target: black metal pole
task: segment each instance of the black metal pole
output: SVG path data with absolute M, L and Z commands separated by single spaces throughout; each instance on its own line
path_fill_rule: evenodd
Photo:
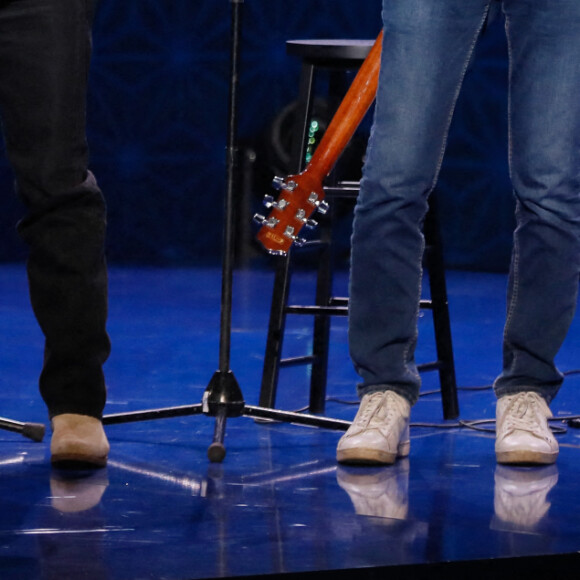
M 238 162 L 237 137 L 237 112 L 239 69 L 239 56 L 241 21 L 241 16 L 243 0 L 230 0 L 232 10 L 231 21 L 230 88 L 228 112 L 228 125 L 226 159 L 227 167 L 227 176 L 224 215 L 224 230 L 222 268 L 222 289 L 220 335 L 219 370 L 224 373 L 230 370 L 231 325 L 233 273 L 235 254 L 235 219 L 234 204 L 236 191 Z
M 237 190 L 238 157 L 237 136 L 239 65 L 242 0 L 230 0 L 231 8 L 230 71 L 226 159 L 226 182 L 222 260 L 222 283 L 219 356 L 219 367 L 209 383 L 204 396 L 204 412 L 215 417 L 216 421 L 213 442 L 208 451 L 208 456 L 211 462 L 221 462 L 227 453 L 223 444 L 227 417 L 240 415 L 244 407 L 243 395 L 230 366 L 232 314 L 233 277 L 235 257 L 235 202 Z

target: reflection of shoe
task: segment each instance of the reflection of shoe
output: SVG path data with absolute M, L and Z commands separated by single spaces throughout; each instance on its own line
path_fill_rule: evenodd
M 70 464 L 75 467 L 81 464 L 94 467 L 102 467 L 106 465 L 109 448 L 109 444 L 100 420 L 90 416 L 75 414 L 63 414 L 55 416 L 52 420 L 52 426 L 53 432 L 51 444 L 51 462 L 58 464 Z
M 496 416 L 496 440 L 495 449 L 498 463 L 515 464 L 529 463 L 536 464 L 550 464 L 556 461 L 558 454 L 558 445 L 548 425 L 547 418 L 552 417 L 552 413 L 544 399 L 534 392 L 524 392 L 513 395 L 503 396 L 497 401 Z
M 337 480 L 340 487 L 348 493 L 357 514 L 362 515 L 402 520 L 406 519 L 408 512 L 408 498 L 409 464 L 408 459 L 404 459 L 395 466 L 379 469 L 366 470 L 366 473 L 361 473 L 360 469 L 351 469 L 339 466 L 337 470 Z
M 353 423 L 339 441 L 337 449 L 337 460 L 342 463 L 375 464 L 393 464 L 397 457 L 404 457 L 408 455 L 410 447 L 409 430 L 410 404 L 402 397 L 391 391 L 369 393 L 362 398 L 361 404 Z
M 84 472 L 81 476 L 76 472 L 52 472 L 50 480 L 52 506 L 59 511 L 65 513 L 70 513 L 84 511 L 94 507 L 99 503 L 108 485 L 108 479 L 105 471 L 98 471 Z
M 532 528 L 539 523 L 549 510 L 551 504 L 547 500 L 547 495 L 558 481 L 558 471 L 555 465 L 535 469 L 500 466 L 496 467 L 495 478 L 494 509 L 496 515 L 500 520 L 528 528 Z

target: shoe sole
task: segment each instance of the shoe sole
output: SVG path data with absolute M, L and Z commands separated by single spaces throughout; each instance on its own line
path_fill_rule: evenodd
M 60 468 L 74 469 L 87 468 L 101 468 L 106 466 L 108 458 L 108 456 L 89 456 L 80 454 L 68 453 L 63 453 L 59 454 L 53 454 L 51 458 L 51 463 Z
M 408 457 L 410 449 L 410 441 L 399 444 L 396 454 L 382 450 L 370 448 L 359 448 L 341 449 L 337 450 L 337 459 L 338 463 L 365 465 L 392 465 L 398 457 Z
M 497 462 L 501 464 L 535 464 L 546 465 L 555 463 L 559 452 L 549 453 L 536 452 L 527 450 L 517 450 L 519 451 L 497 452 L 496 453 Z

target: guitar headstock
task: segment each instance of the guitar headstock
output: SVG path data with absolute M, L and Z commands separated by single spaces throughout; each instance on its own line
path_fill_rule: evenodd
M 286 255 L 293 244 L 301 245 L 306 241 L 298 236 L 303 227 L 314 227 L 318 224 L 310 217 L 317 210 L 325 214 L 329 205 L 323 201 L 324 195 L 321 181 L 310 175 L 307 170 L 300 174 L 290 176 L 284 179 L 278 177 L 274 178 L 273 186 L 281 192 L 277 200 L 267 194 L 264 199 L 265 206 L 272 210 L 267 218 L 257 213 L 253 219 L 262 226 L 256 237 L 270 254 L 277 255 Z

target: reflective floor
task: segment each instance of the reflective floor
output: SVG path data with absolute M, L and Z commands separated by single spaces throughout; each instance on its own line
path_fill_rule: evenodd
M 215 420 L 204 415 L 106 426 L 112 447 L 108 468 L 94 472 L 53 471 L 48 462 L 48 434 L 40 444 L 8 431 L 0 431 L 0 579 L 158 579 L 179 580 L 270 575 L 369 578 L 455 577 L 476 578 L 492 562 L 494 577 L 513 576 L 514 565 L 528 562 L 538 573 L 547 562 L 551 570 L 580 550 L 580 431 L 568 427 L 563 419 L 580 413 L 579 377 L 573 373 L 579 366 L 580 322 L 576 322 L 558 359 L 561 370 L 571 372 L 553 406 L 561 451 L 557 465 L 538 469 L 497 467 L 493 453 L 493 423 L 481 422 L 478 431 L 443 421 L 436 374 L 424 374 L 423 396 L 413 410 L 410 458 L 386 469 L 338 468 L 333 457 L 340 432 L 283 424 L 262 424 L 245 417 L 228 420 L 225 462 L 211 465 L 206 456 Z M 218 364 L 220 276 L 218 269 L 172 270 L 112 268 L 110 332 L 115 349 L 107 365 L 109 397 L 107 413 L 198 403 Z M 450 271 L 448 281 L 462 421 L 494 419 L 494 396 L 488 387 L 499 368 L 505 276 Z M 46 422 L 46 413 L 35 386 L 42 358 L 42 339 L 29 310 L 24 269 L 13 265 L 0 267 L 0 369 L 0 414 L 15 420 Z M 257 405 L 272 283 L 270 272 L 243 271 L 235 274 L 231 366 L 249 404 Z M 349 420 L 354 416 L 354 375 L 347 356 L 345 320 L 333 322 L 327 415 Z M 307 404 L 308 368 L 283 369 L 279 389 L 279 406 L 293 411 Z M 288 355 L 306 351 L 311 340 L 310 319 L 288 320 L 285 347 Z M 421 316 L 418 360 L 432 359 L 433 343 L 429 314 Z M 295 275 L 292 291 L 298 302 L 313 295 L 313 277 L 303 273 Z M 338 294 L 346 286 L 346 275 L 337 277 Z

